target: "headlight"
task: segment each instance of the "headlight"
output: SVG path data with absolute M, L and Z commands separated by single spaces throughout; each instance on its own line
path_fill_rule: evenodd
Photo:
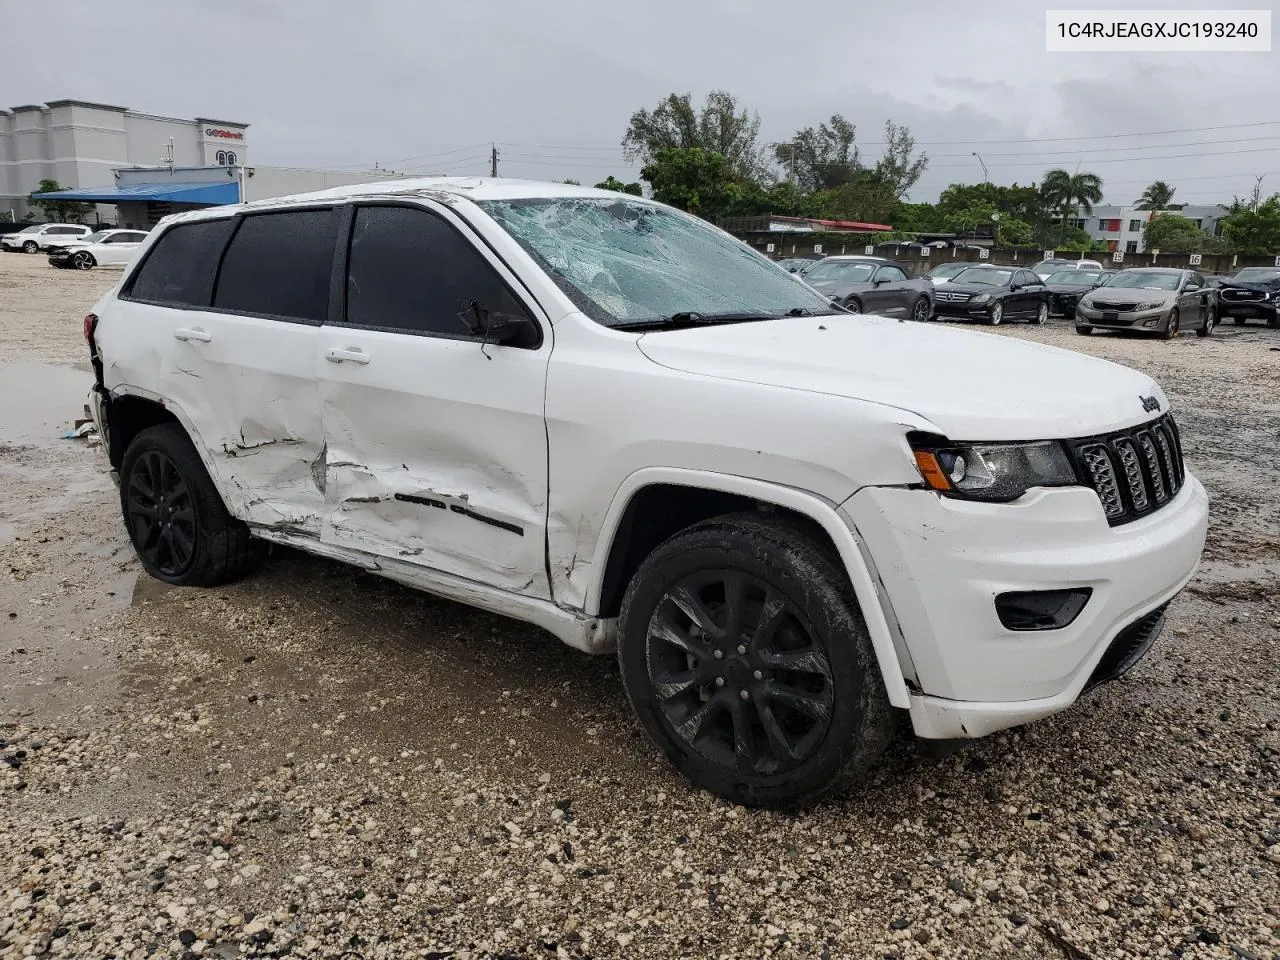
M 969 302 L 972 304 L 983 304 L 988 302 L 991 298 L 991 294 L 980 294 L 973 297 Z
M 1156 309 L 1163 307 L 1165 305 L 1165 301 L 1152 301 L 1150 302 L 1138 304 L 1135 308 L 1136 311 L 1142 311 Z
M 1076 475 L 1062 445 L 1055 441 L 1027 443 L 955 444 L 936 437 L 919 437 L 910 440 L 918 468 L 929 488 L 949 495 L 972 499 L 1003 502 L 1015 500 L 1033 487 L 1077 485 Z
M 1090 309 L 1094 309 L 1094 303 L 1092 299 L 1086 296 L 1078 302 L 1078 306 Z

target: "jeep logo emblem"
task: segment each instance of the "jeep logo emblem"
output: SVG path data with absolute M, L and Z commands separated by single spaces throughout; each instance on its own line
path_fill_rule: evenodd
M 1139 396 L 1142 403 L 1144 411 L 1149 412 L 1159 411 L 1160 407 L 1160 401 L 1154 396 Z

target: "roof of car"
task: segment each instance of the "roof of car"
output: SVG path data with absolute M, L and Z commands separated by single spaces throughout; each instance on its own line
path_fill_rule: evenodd
M 358 197 L 382 197 L 465 198 L 473 201 L 515 199 L 572 197 L 621 199 L 643 203 L 652 203 L 643 198 L 607 190 L 561 183 L 503 178 L 469 177 L 423 177 L 385 180 L 367 183 L 346 185 L 319 191 L 267 199 L 241 204 L 208 208 L 175 215 L 173 219 L 183 221 L 233 215 L 243 209 L 257 210 L 315 202 L 335 202 Z
M 1190 271 L 1184 268 L 1176 268 L 1152 266 L 1148 267 L 1137 266 L 1126 268 L 1118 272 L 1140 272 L 1164 274 L 1179 274 Z
M 857 262 L 871 262 L 879 264 L 898 265 L 897 261 L 888 258 L 865 255 L 832 255 L 823 258 L 820 262 L 840 261 Z

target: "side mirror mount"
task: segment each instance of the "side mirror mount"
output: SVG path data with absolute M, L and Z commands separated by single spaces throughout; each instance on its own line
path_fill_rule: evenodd
M 480 337 L 485 344 L 505 345 L 532 341 L 536 333 L 536 327 L 533 321 L 525 315 L 490 311 L 473 298 L 458 315 L 472 335 Z

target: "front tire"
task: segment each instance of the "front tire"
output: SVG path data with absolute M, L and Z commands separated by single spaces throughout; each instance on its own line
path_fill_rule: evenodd
M 895 723 L 866 628 L 846 576 L 833 557 L 798 529 L 754 514 L 738 514 L 704 522 L 672 536 L 649 555 L 631 581 L 621 609 L 618 652 L 623 684 L 642 727 L 667 758 L 693 783 L 731 801 L 749 806 L 788 807 L 806 804 L 864 778 L 891 738 Z
M 1171 311 L 1162 337 L 1167 340 L 1175 339 L 1180 334 L 1180 314 L 1178 308 L 1174 307 Z
M 121 464 L 120 500 L 125 524 L 142 565 L 151 576 L 168 583 L 184 586 L 215 586 L 241 577 L 253 567 L 262 552 L 246 525 L 229 514 L 186 432 L 178 424 L 164 424 L 141 431 L 128 445 Z
M 844 304 L 844 309 L 849 312 L 858 314 L 863 313 L 861 301 L 854 297 L 849 297 Z
M 1003 318 L 1003 305 L 997 302 L 991 309 L 988 321 L 990 325 L 994 326 L 1001 325 Z
M 23 251 L 28 254 L 33 254 L 37 253 L 39 249 L 38 244 L 34 241 L 29 240 L 23 243 Z
M 73 255 L 72 259 L 72 263 L 75 268 L 79 270 L 86 270 L 90 269 L 96 265 L 96 260 L 91 254 L 85 251 L 81 251 Z
M 929 320 L 931 312 L 930 304 L 928 297 L 921 296 L 914 303 L 911 310 L 910 319 L 917 322 L 924 322 Z
M 1203 325 L 1195 331 L 1198 337 L 1210 337 L 1216 324 L 1216 315 L 1214 311 L 1210 310 L 1205 318 Z
M 1093 327 L 1082 325 L 1076 325 L 1075 330 L 1078 335 L 1090 336 L 1093 332 Z

